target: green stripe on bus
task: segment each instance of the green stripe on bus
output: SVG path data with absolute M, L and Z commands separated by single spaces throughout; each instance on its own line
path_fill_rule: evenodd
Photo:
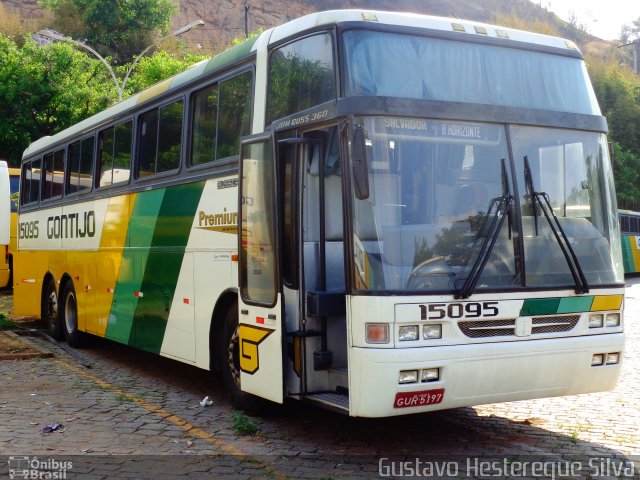
M 585 296 L 583 297 L 542 298 L 536 299 L 528 299 L 524 301 L 520 314 L 520 316 L 551 315 L 569 313 L 586 312 L 590 311 L 594 301 L 595 296 Z
M 238 45 L 218 54 L 211 59 L 205 67 L 204 72 L 208 72 L 232 63 L 241 59 L 250 54 L 252 48 L 258 37 L 253 37 Z
M 560 303 L 560 298 L 544 298 L 542 299 L 526 299 L 521 309 L 520 316 L 547 315 L 557 313 L 558 307 Z
M 137 301 L 129 344 L 138 348 L 155 353 L 160 352 L 170 310 L 194 217 L 203 191 L 204 182 L 196 182 L 166 189 L 155 226 L 153 237 L 150 242 L 151 250 L 148 255 L 140 288 L 144 295 Z
M 142 272 L 144 272 L 159 212 L 165 192 L 164 188 L 138 193 L 129 224 L 125 247 L 116 285 L 105 337 L 124 343 L 128 343 L 130 339 L 134 315 L 139 299 L 135 292 L 141 292 Z
M 623 268 L 626 273 L 632 273 L 636 271 L 633 257 L 632 248 L 632 244 L 633 240 L 631 236 L 623 235 L 621 239 L 622 246 L 623 262 Z
M 566 297 L 561 299 L 557 312 L 558 314 L 567 313 L 585 312 L 590 311 L 594 298 L 592 295 L 587 297 Z

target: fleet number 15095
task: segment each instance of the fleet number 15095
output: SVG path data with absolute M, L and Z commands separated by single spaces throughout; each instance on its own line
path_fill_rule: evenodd
M 499 315 L 498 301 L 486 301 L 484 302 L 465 302 L 443 303 L 433 303 L 419 306 L 421 314 L 421 320 L 436 320 L 448 318 L 454 319 L 467 318 L 494 317 Z

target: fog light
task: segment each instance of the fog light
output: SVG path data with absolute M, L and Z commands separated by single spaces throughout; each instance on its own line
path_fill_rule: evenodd
M 612 313 L 606 315 L 606 326 L 609 327 L 616 327 L 620 326 L 621 322 L 621 318 L 620 313 Z
M 619 364 L 620 354 L 616 352 L 617 353 L 608 353 L 606 357 L 606 365 Z
M 416 383 L 418 380 L 418 371 L 416 370 L 413 370 L 409 371 L 400 371 L 399 378 L 399 384 Z
M 413 341 L 418 339 L 418 335 L 419 329 L 417 325 L 412 325 L 410 326 L 400 326 L 399 331 L 399 338 L 398 336 L 399 341 Z
M 423 332 L 423 339 L 437 339 L 442 338 L 442 324 L 430 324 L 424 325 Z
M 604 364 L 604 354 L 594 354 L 592 358 L 591 366 L 599 366 Z
M 439 368 L 431 368 L 427 369 L 423 369 L 421 372 L 421 381 L 424 382 L 431 382 L 439 380 Z
M 389 343 L 389 325 L 380 323 L 367 323 L 366 326 L 366 342 L 373 344 L 384 344 Z
M 589 328 L 598 328 L 603 327 L 604 321 L 604 314 L 590 314 L 589 319 Z

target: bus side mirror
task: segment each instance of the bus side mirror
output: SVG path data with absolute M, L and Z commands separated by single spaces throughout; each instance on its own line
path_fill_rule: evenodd
M 351 157 L 353 178 L 356 198 L 362 200 L 369 198 L 369 185 L 367 159 L 367 149 L 363 127 L 359 126 L 355 128 L 355 130 L 352 141 Z

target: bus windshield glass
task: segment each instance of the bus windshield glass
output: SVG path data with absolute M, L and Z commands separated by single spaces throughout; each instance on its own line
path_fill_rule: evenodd
M 612 259 L 620 258 L 618 243 L 609 240 L 617 237 L 617 218 L 608 212 L 615 211 L 605 137 L 598 133 L 416 118 L 375 116 L 355 118 L 356 124 L 364 133 L 367 173 L 366 182 L 352 174 L 353 276 L 355 290 L 459 292 L 468 287 L 468 279 L 475 268 L 480 270 L 476 289 L 502 290 L 512 288 L 551 286 L 574 288 L 574 275 L 555 234 L 562 229 L 578 259 L 579 266 L 590 286 L 607 285 L 622 282 L 622 266 Z M 537 192 L 544 192 L 551 201 L 550 219 L 546 218 L 541 208 L 535 208 L 528 184 Z M 530 178 L 525 179 L 525 156 L 531 172 Z M 512 144 L 513 157 L 509 154 L 508 141 Z M 551 222 L 554 213 L 560 226 Z
M 595 95 L 588 78 L 585 63 L 580 58 L 492 45 L 388 33 L 357 30 L 344 33 L 345 57 L 347 67 L 346 96 L 387 96 L 505 106 L 596 115 L 601 115 Z

